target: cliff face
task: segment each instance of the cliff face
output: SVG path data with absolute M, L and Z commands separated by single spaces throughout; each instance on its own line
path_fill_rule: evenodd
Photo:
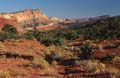
M 23 31 L 22 27 L 20 25 L 17 20 L 13 19 L 10 19 L 0 18 L 0 31 L 1 31 L 5 24 L 13 25 L 17 30 L 19 33 L 22 33 Z
M 33 29 L 35 25 L 37 27 L 45 25 L 49 25 L 51 23 L 55 23 L 62 22 L 62 19 L 57 18 L 55 17 L 51 17 L 51 18 L 45 15 L 41 10 L 37 9 L 33 10 L 26 10 L 17 12 L 7 13 L 0 13 L 0 17 L 1 21 L 4 19 L 4 20 L 5 21 L 1 22 L 0 23 L 0 27 L 1 29 L 4 25 L 5 24 L 10 24 L 16 27 L 16 28 L 20 28 L 17 30 L 22 31 L 26 30 L 30 28 Z
M 31 26 L 35 24 L 40 25 L 38 24 L 49 23 L 50 22 L 49 17 L 45 15 L 42 11 L 38 10 L 26 10 L 24 11 L 17 12 L 11 13 L 1 13 L 0 16 L 1 18 L 10 19 L 14 19 L 18 21 L 22 26 L 31 25 Z
M 38 19 L 41 20 L 41 22 L 47 22 L 49 20 L 49 17 L 48 17 L 41 11 L 40 10 L 25 10 L 25 11 L 17 12 L 17 13 L 13 13 L 13 15 L 14 17 L 17 18 L 18 22 L 25 21 L 25 20 L 30 20 L 30 19 Z M 42 19 L 42 20 L 41 20 Z

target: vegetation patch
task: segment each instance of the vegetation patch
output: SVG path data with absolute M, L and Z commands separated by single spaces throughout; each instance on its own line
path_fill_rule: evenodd
M 102 63 L 98 61 L 90 60 L 84 60 L 80 61 L 75 61 L 75 64 L 80 66 L 82 69 L 88 71 L 86 72 L 95 73 L 100 73 L 105 71 L 105 64 Z
M 3 78 L 7 78 L 11 77 L 11 75 L 9 71 L 5 70 L 0 70 L 0 77 Z
M 44 57 L 40 56 L 35 56 L 32 61 L 31 63 L 32 67 L 36 68 L 40 67 L 38 68 L 47 68 L 49 65 L 50 64 L 46 61 Z

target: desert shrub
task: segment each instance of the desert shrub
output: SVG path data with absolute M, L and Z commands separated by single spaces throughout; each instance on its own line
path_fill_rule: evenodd
M 50 32 L 44 32 L 46 31 L 43 32 L 36 30 L 33 32 L 33 35 L 37 40 L 41 42 L 47 46 L 54 45 L 58 46 L 65 45 L 65 39 L 61 37 L 56 36 L 56 33 Z
M 81 48 L 81 50 L 79 56 L 81 59 L 90 59 L 91 57 L 94 53 L 94 51 L 92 51 L 92 44 L 88 42 L 86 43 L 84 43 Z M 81 53 L 81 51 L 82 51 L 82 52 Z
M 62 60 L 63 54 L 59 51 L 51 51 L 51 53 L 47 55 L 46 56 L 46 61 L 47 59 L 50 64 L 54 61 L 57 61 L 58 62 Z
M 67 33 L 66 31 L 65 38 L 68 40 L 73 40 L 77 38 L 77 33 L 74 31 L 68 31 Z
M 17 39 L 21 38 L 21 36 L 17 34 L 13 34 L 5 32 L 4 33 L 0 33 L 0 41 L 2 41 L 12 39 Z
M 110 43 L 106 45 L 105 48 L 114 48 L 116 46 L 112 43 Z
M 53 45 L 60 46 L 65 44 L 65 40 L 62 38 L 56 38 L 52 37 L 48 37 L 45 39 L 41 40 L 41 42 L 45 44 L 47 46 Z
M 29 72 L 21 69 L 11 69 L 11 75 L 14 76 L 25 76 L 29 74 Z
M 0 32 L 0 41 L 2 41 L 12 39 L 18 39 L 22 37 L 18 34 L 18 33 L 16 29 L 16 28 L 11 25 L 6 24 L 2 29 L 4 32 Z
M 57 71 L 55 69 L 47 68 L 43 74 L 46 76 L 56 76 L 57 75 Z
M 98 51 L 103 51 L 103 45 L 98 45 L 97 47 Z
M 0 41 L 5 41 L 3 40 L 7 39 L 6 34 L 2 33 L 0 33 Z
M 82 60 L 80 61 L 75 61 L 75 65 L 80 66 L 82 69 L 88 71 L 86 72 L 94 73 L 98 73 L 106 71 L 105 70 L 105 64 L 98 62 L 100 61 L 90 60 Z
M 47 59 L 49 63 L 52 64 L 54 60 L 55 61 L 56 61 L 58 65 L 61 61 L 62 63 L 62 60 L 67 59 L 69 59 L 73 57 L 74 56 L 73 53 L 65 49 L 67 48 L 64 46 L 56 46 L 52 45 L 52 46 L 47 47 L 45 51 L 46 55 L 46 61 Z
M 57 46 L 53 45 L 46 47 L 45 51 L 44 49 L 46 55 L 47 55 L 51 54 L 52 53 L 50 52 L 55 50 Z
M 56 45 L 61 46 L 66 44 L 65 39 L 63 38 L 57 38 L 55 41 L 54 45 Z
M 105 70 L 106 74 L 107 72 L 111 78 L 119 78 L 116 76 L 120 76 L 119 73 L 120 75 L 120 70 L 112 67 L 107 67 Z
M 115 56 L 113 59 L 113 61 L 118 62 L 120 62 L 120 57 L 119 56 Z
M 33 39 L 34 37 L 32 33 L 24 33 L 22 36 L 23 38 L 28 39 Z
M 16 28 L 11 25 L 7 24 L 6 23 L 2 29 L 3 31 L 9 33 L 13 34 L 17 34 L 18 33 L 16 29 Z
M 20 39 L 22 37 L 20 35 L 16 34 L 12 34 L 6 33 L 7 40 L 8 39 Z
M 63 57 L 62 52 L 58 51 L 54 52 L 56 51 L 51 52 L 51 55 L 50 55 L 53 60 L 58 60 L 62 59 L 62 55 Z
M 100 58 L 101 61 L 112 61 L 115 57 L 115 55 L 113 54 L 109 54 Z
M 1 70 L 0 71 L 0 77 L 3 78 L 7 78 L 11 77 L 11 75 L 9 71 Z
M 50 63 L 53 65 L 57 65 L 58 63 L 58 62 L 54 60 Z
M 57 34 L 57 38 L 58 37 L 64 38 L 68 40 L 73 40 L 79 37 L 78 36 L 78 35 L 76 30 L 70 30 L 72 29 L 68 30 L 63 30 L 57 31 L 56 36 Z
M 62 55 L 64 55 L 64 59 L 70 59 L 76 57 L 78 56 L 74 55 L 75 54 L 70 51 L 68 51 L 66 50 L 64 54 Z
M 32 66 L 36 68 L 38 67 L 45 68 L 49 66 L 49 64 L 45 59 L 43 56 L 35 56 L 32 61 Z

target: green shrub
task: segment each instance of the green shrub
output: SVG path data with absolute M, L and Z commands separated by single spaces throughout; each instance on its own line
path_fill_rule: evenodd
M 60 46 L 65 44 L 65 39 L 60 37 L 57 37 L 56 34 L 51 32 L 52 33 L 48 32 L 43 32 L 36 30 L 33 32 L 33 35 L 37 40 L 41 42 L 47 46 L 53 45 Z
M 32 65 L 33 67 L 37 68 L 38 67 L 45 68 L 49 66 L 48 62 L 46 61 L 44 57 L 40 56 L 36 56 L 33 58 Z
M 21 38 L 21 36 L 17 34 L 13 34 L 5 32 L 3 33 L 4 32 L 0 33 L 0 41 L 2 41 L 12 39 L 17 39 Z
M 61 46 L 66 44 L 65 39 L 63 38 L 57 38 L 55 41 L 54 45 Z
M 79 55 L 81 59 L 90 59 L 91 57 L 94 53 L 94 51 L 92 51 L 92 44 L 88 42 L 86 44 L 85 42 L 81 48 L 80 54 Z M 82 52 L 81 53 L 81 51 L 82 51 Z
M 108 54 L 108 55 L 101 57 L 101 59 L 99 60 L 104 61 L 112 61 L 115 57 L 115 55 L 113 54 Z
M 34 37 L 32 33 L 24 33 L 22 36 L 23 38 L 28 39 L 33 39 Z
M 62 52 L 58 51 L 52 51 L 50 54 L 46 55 L 46 59 L 50 64 L 54 61 L 60 62 L 62 60 L 63 56 Z
M 71 58 L 73 55 L 74 54 L 68 51 L 66 51 L 64 46 L 57 46 L 53 45 L 48 47 L 47 47 L 45 51 L 46 55 L 46 60 L 51 64 L 54 62 L 52 61 L 57 61 L 55 62 L 60 63 L 62 60 Z
M 105 72 L 109 74 L 110 78 L 119 78 L 116 76 L 120 76 L 120 70 L 112 67 L 109 67 L 105 69 Z
M 3 40 L 7 39 L 7 37 L 5 33 L 0 33 L 0 41 L 5 41 Z
M 11 25 L 7 24 L 5 24 L 5 25 L 2 29 L 3 31 L 9 33 L 13 34 L 17 34 L 18 33 L 16 29 L 16 28 Z
M 113 59 L 113 61 L 118 62 L 120 62 L 120 57 L 119 56 L 115 56 Z
M 106 71 L 105 70 L 105 64 L 98 62 L 100 61 L 92 60 L 83 60 L 79 61 L 75 61 L 75 65 L 79 65 L 80 67 L 88 72 L 93 73 L 98 73 Z
M 22 37 L 18 34 L 18 33 L 15 27 L 14 27 L 11 25 L 7 24 L 1 29 L 5 32 L 0 32 L 0 41 L 2 41 L 12 39 L 18 39 Z
M 69 40 L 73 40 L 77 38 L 77 34 L 76 31 L 68 31 L 70 32 L 66 32 L 65 37 L 65 38 Z

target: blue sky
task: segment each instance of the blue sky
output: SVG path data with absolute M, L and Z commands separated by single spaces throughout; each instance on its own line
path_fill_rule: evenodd
M 56 16 L 62 18 L 78 18 L 93 17 L 103 15 L 120 15 L 120 0 L 1 0 L 0 3 L 0 12 L 12 12 L 19 11 L 27 9 L 40 9 L 44 11 L 44 13 L 48 15 L 49 16 Z

